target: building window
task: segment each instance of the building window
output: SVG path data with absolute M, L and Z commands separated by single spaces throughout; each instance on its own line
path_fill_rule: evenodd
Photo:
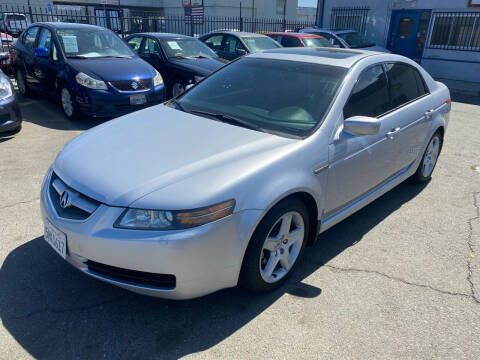
M 331 14 L 330 27 L 334 29 L 343 29 L 356 30 L 364 35 L 365 32 L 369 9 L 368 7 L 336 7 L 331 9 Z
M 429 44 L 429 48 L 471 51 L 480 51 L 480 12 L 458 12 L 456 13 L 446 12 L 444 13 L 435 13 L 433 19 L 433 26 Z
M 279 15 L 284 15 L 284 10 L 286 2 L 286 0 L 276 0 L 276 14 Z

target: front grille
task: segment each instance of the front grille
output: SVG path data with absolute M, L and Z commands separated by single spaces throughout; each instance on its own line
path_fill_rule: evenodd
M 176 287 L 176 278 L 174 275 L 166 274 L 159 274 L 126 269 L 103 264 L 90 260 L 89 259 L 86 263 L 90 272 L 110 278 L 114 280 L 118 280 L 129 283 L 133 285 L 144 285 L 167 289 L 172 289 Z
M 150 89 L 152 87 L 153 81 L 152 79 L 145 79 L 141 80 L 123 80 L 113 81 L 109 83 L 115 88 L 120 91 L 126 91 L 130 92 L 135 91 L 141 91 Z
M 58 216 L 63 218 L 77 220 L 85 220 L 97 209 L 100 204 L 101 203 L 78 192 L 67 185 L 54 173 L 52 173 L 49 186 L 49 192 L 50 198 Z M 61 205 L 62 201 L 62 195 L 66 192 L 68 195 L 68 199 L 67 206 L 64 207 Z

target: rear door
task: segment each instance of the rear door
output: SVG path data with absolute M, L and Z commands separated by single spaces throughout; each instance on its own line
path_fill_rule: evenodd
M 404 63 L 386 63 L 385 67 L 388 78 L 393 111 L 390 116 L 395 120 L 398 131 L 395 136 L 399 146 L 399 150 L 396 159 L 398 163 L 397 167 L 401 169 L 408 167 L 416 160 L 420 152 L 422 152 L 426 137 L 432 121 L 436 104 L 418 70 L 412 66 Z
M 325 217 L 329 217 L 376 188 L 393 177 L 398 170 L 397 163 L 395 159 L 398 147 L 396 141 L 388 136 L 391 131 L 398 126 L 397 119 L 390 115 L 391 106 L 387 80 L 382 63 L 367 68 L 361 73 L 343 110 L 344 119 L 356 116 L 366 116 L 379 118 L 381 122 L 380 130 L 377 135 L 357 136 L 342 132 L 329 146 L 329 154 L 330 162 L 328 180 L 328 188 L 326 198 Z

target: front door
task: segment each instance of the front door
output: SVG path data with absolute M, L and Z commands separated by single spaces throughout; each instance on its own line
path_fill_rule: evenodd
M 431 12 L 430 10 L 394 10 L 393 13 L 388 48 L 394 53 L 402 55 L 416 60 L 420 60 L 422 55 Z

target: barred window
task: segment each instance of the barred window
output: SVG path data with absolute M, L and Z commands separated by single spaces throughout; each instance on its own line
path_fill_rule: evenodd
M 330 27 L 336 29 L 342 29 L 355 30 L 363 34 L 364 33 L 368 17 L 369 7 L 334 7 L 331 11 Z
M 429 48 L 456 50 L 461 50 L 480 51 L 480 12 L 463 12 L 449 13 L 435 13 L 433 20 L 433 28 L 429 44 Z

